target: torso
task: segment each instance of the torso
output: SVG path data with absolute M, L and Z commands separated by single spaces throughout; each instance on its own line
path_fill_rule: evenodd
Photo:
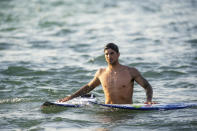
M 131 73 L 129 69 L 129 67 L 125 66 L 121 66 L 117 71 L 113 71 L 106 68 L 102 69 L 100 69 L 100 72 L 98 77 L 100 81 L 104 91 L 105 97 L 105 103 L 108 104 L 130 104 L 132 103 L 133 89 L 134 81 L 131 75 Z

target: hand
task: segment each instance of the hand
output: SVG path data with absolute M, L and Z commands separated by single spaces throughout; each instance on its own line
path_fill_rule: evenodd
M 66 98 L 64 98 L 57 101 L 59 102 L 65 102 L 69 100 L 67 96 Z
M 146 102 L 143 104 L 150 104 L 148 105 L 155 104 L 159 104 L 156 102 L 148 101 L 150 102 Z

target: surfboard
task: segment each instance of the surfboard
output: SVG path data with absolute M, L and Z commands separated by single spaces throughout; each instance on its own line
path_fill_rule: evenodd
M 171 110 L 187 108 L 193 107 L 197 107 L 197 103 L 176 103 L 160 104 L 151 104 L 153 105 L 147 104 L 104 104 L 96 102 L 96 100 L 94 99 L 80 99 L 80 102 L 74 102 L 70 103 L 66 102 L 46 102 L 42 105 L 45 106 L 55 106 L 72 107 L 77 108 L 90 105 L 92 104 L 94 105 L 98 105 L 102 107 L 113 108 L 120 109 L 135 110 L 139 110 L 143 111 L 148 110 Z
M 103 107 L 114 108 L 121 109 L 136 110 L 143 110 L 141 111 L 148 110 L 171 110 L 180 109 L 193 107 L 197 107 L 197 103 L 176 103 L 160 104 L 103 104 L 96 102 L 90 102 L 93 104 L 98 105 Z
M 88 94 L 86 95 L 72 99 L 72 100 L 65 102 L 45 102 L 42 106 L 42 107 L 53 106 L 71 107 L 77 108 L 85 106 L 93 105 L 97 105 L 101 107 L 113 108 L 120 109 L 135 110 L 139 110 L 143 111 L 148 110 L 170 110 L 181 109 L 186 108 L 197 107 L 197 103 L 175 103 L 151 104 L 105 104 L 97 102 L 97 100 L 94 95 L 90 94 Z

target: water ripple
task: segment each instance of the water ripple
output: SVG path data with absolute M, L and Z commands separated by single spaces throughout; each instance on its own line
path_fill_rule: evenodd
M 82 0 L 31 0 L 27 1 L 21 0 L 0 0 L 0 109 L 0 129 L 9 130 L 44 130 L 57 129 L 61 130 L 95 129 L 99 129 L 100 126 L 107 130 L 154 130 L 180 130 L 182 129 L 195 130 L 196 110 L 192 109 L 160 112 L 121 112 L 99 111 L 98 106 L 93 109 L 70 109 L 52 113 L 44 114 L 40 110 L 40 105 L 45 101 L 53 101 L 66 96 L 74 92 L 92 79 L 97 69 L 107 65 L 103 53 L 103 48 L 106 43 L 113 42 L 119 45 L 120 49 L 120 63 L 126 65 L 137 68 L 142 74 L 152 85 L 154 92 L 153 98 L 160 103 L 181 102 L 196 102 L 197 52 L 196 44 L 197 42 L 196 34 L 197 30 L 196 17 L 196 8 L 197 2 L 194 0 L 183 1 L 177 0 L 160 0 L 156 1 L 152 0 L 141 1 L 127 0 Z M 135 88 L 134 95 L 134 102 L 144 102 L 145 96 L 143 88 Z M 101 86 L 93 91 L 99 100 L 104 101 L 104 94 Z M 164 120 L 168 121 L 162 124 Z M 83 128 L 85 124 L 87 128 Z M 132 114 L 131 117 L 127 114 Z
M 6 75 L 15 76 L 30 76 L 34 75 L 32 76 L 36 75 L 38 76 L 41 75 L 47 75 L 52 74 L 52 72 L 46 71 L 35 71 L 31 69 L 25 68 L 27 67 L 19 66 L 9 66 L 7 69 L 1 72 L 2 73 Z
M 11 48 L 12 46 L 12 44 L 11 43 L 1 42 L 0 43 L 0 51 L 3 50 L 7 50 Z

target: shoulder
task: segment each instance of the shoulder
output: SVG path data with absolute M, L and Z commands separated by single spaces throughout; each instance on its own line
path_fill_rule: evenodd
M 137 71 L 139 70 L 134 67 L 127 67 L 131 76 L 134 77 L 142 76 L 141 75 L 139 71 Z
M 97 77 L 99 77 L 104 71 L 105 73 L 106 68 L 102 68 L 98 69 L 95 75 Z

